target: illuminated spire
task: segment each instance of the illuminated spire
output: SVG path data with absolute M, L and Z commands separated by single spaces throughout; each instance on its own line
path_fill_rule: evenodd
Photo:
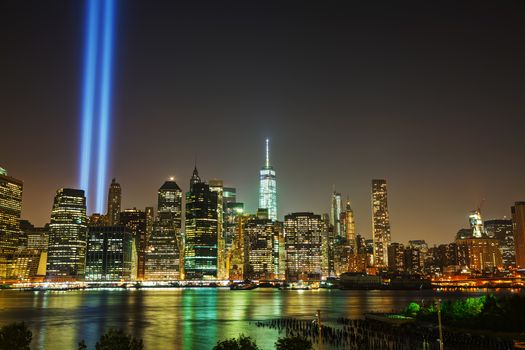
M 267 169 L 270 165 L 269 160 L 269 140 L 270 139 L 266 138 L 266 167 Z

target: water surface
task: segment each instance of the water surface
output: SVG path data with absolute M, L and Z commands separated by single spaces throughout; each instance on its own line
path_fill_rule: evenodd
M 449 293 L 430 291 L 352 291 L 330 290 L 304 291 L 282 291 L 274 289 L 258 289 L 250 291 L 234 291 L 218 288 L 195 289 L 93 290 L 58 292 L 28 292 L 9 290 L 0 290 L 0 325 L 18 321 L 26 321 L 33 332 L 32 349 L 77 349 L 77 343 L 84 338 L 89 349 L 93 348 L 99 337 L 110 327 L 122 328 L 127 332 L 144 340 L 145 349 L 211 349 L 217 340 L 236 336 L 241 333 L 254 337 L 261 349 L 272 349 L 279 334 L 274 330 L 254 327 L 253 321 L 284 317 L 312 319 L 319 308 L 324 322 L 332 323 L 339 317 L 359 318 L 366 312 L 399 310 L 412 301 L 430 300 L 434 298 L 453 299 L 470 295 L 481 295 L 488 292 L 483 290 L 478 291 Z M 506 291 L 496 291 L 496 293 L 509 293 Z

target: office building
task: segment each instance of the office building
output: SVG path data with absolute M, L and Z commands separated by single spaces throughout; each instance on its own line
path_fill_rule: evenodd
M 88 229 L 86 264 L 86 281 L 129 281 L 135 278 L 136 271 L 133 271 L 133 234 L 126 230 L 125 226 L 95 226 Z
M 373 265 L 380 269 L 388 267 L 388 246 L 391 240 L 390 225 L 387 197 L 387 187 L 386 180 L 374 179 L 372 182 L 372 218 L 373 240 Z
M 117 183 L 115 178 L 113 178 L 109 188 L 108 194 L 107 211 L 107 223 L 111 226 L 119 224 L 119 217 L 121 210 L 121 187 L 119 183 Z
M 515 256 L 516 266 L 521 269 L 525 268 L 525 202 L 516 202 L 514 206 L 513 205 L 511 209 L 512 215 L 512 220 L 514 241 L 515 247 Z
M 136 275 L 136 279 L 140 280 L 144 280 L 145 276 L 145 268 L 147 245 L 147 221 L 146 212 L 135 208 L 131 209 L 127 209 L 120 213 L 119 220 L 119 225 L 124 227 L 126 231 L 131 233 L 134 245 L 133 249 L 136 253 L 137 258 L 136 261 Z
M 252 218 L 247 220 L 244 226 L 244 235 L 247 248 L 248 266 L 244 276 L 253 280 L 266 280 L 279 278 L 279 244 L 282 233 L 282 224 L 278 222 L 267 219 Z
M 259 208 L 263 208 L 268 209 L 268 215 L 271 220 L 277 220 L 277 196 L 276 177 L 276 173 L 274 169 L 270 164 L 269 153 L 269 141 L 270 140 L 266 139 L 266 155 L 265 164 L 261 170 L 259 178 L 260 182 L 259 193 Z
M 499 240 L 492 238 L 470 238 L 468 239 L 458 239 L 456 242 L 458 249 L 458 259 L 461 265 L 466 265 L 471 271 L 480 273 L 488 271 L 491 272 L 498 268 L 502 267 L 502 257 L 499 248 Z
M 516 266 L 514 237 L 513 233 L 512 220 L 504 219 L 485 220 L 484 226 L 488 237 L 497 239 L 499 242 L 499 246 L 501 253 L 503 266 L 507 268 Z
M 23 182 L 7 175 L 6 169 L 0 168 L 0 249 L 13 249 L 19 246 L 19 242 L 21 233 L 20 226 L 20 218 L 22 205 Z
M 87 230 L 86 201 L 83 190 L 64 188 L 58 190 L 55 196 L 51 216 L 48 251 L 47 272 L 47 279 L 58 281 L 83 280 L 85 273 L 86 246 Z
M 389 271 L 397 273 L 401 273 L 405 272 L 405 246 L 401 243 L 394 242 L 389 245 L 388 250 L 388 256 L 389 262 L 388 260 Z
M 211 191 L 217 194 L 217 206 L 216 208 L 217 214 L 217 278 L 220 280 L 224 280 L 228 278 L 227 266 L 226 259 L 225 238 L 224 233 L 224 188 L 222 180 L 213 179 L 209 181 L 209 187 Z M 233 199 L 230 196 L 229 200 Z
M 195 168 L 190 184 L 190 191 L 186 193 L 185 244 L 185 255 L 184 260 L 185 274 L 185 278 L 189 280 L 212 280 L 218 278 L 218 220 L 217 205 L 218 199 L 217 192 L 211 191 L 209 185 L 201 181 Z
M 322 238 L 327 229 L 325 223 L 320 216 L 309 212 L 300 212 L 286 215 L 284 223 L 284 230 L 286 257 L 287 275 L 287 279 L 292 281 L 297 280 L 320 280 L 322 273 L 321 269 L 322 259 Z
M 469 217 L 469 221 L 472 232 L 472 237 L 475 238 L 481 238 L 485 236 L 486 236 L 481 215 L 480 209 L 478 209 L 470 213 Z
M 174 280 L 181 279 L 183 274 L 181 267 L 183 258 L 181 254 L 183 242 L 183 238 L 181 233 L 182 225 L 182 192 L 180 188 L 174 180 L 170 179 L 161 186 L 158 191 L 158 199 L 157 218 L 153 228 L 151 236 L 149 240 L 145 258 L 145 279 L 150 280 Z M 148 223 L 148 214 L 146 214 L 146 230 Z
M 331 196 L 329 223 L 333 230 L 335 236 L 339 237 L 343 235 L 341 227 L 341 217 L 342 209 L 341 194 L 334 191 Z
M 352 252 L 356 254 L 358 253 L 356 244 L 356 240 L 355 219 L 354 214 L 350 204 L 349 199 L 346 203 L 345 210 L 342 214 L 344 225 L 345 230 L 344 235 L 346 239 L 347 243 L 351 248 Z

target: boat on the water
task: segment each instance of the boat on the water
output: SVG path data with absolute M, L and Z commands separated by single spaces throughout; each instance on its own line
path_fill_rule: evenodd
M 252 290 L 258 288 L 258 285 L 252 282 L 241 282 L 237 283 L 234 283 L 230 285 L 230 290 Z

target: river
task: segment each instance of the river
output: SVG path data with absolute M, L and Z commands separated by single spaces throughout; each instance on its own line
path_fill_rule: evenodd
M 434 298 L 452 299 L 469 296 L 486 294 L 487 290 L 477 290 L 466 292 L 406 291 L 343 291 L 339 290 L 283 291 L 272 289 L 258 289 L 250 291 L 232 291 L 220 288 L 188 289 L 99 290 L 30 292 L 26 291 L 0 290 L 0 326 L 13 322 L 26 321 L 33 333 L 32 349 L 77 349 L 77 343 L 84 338 L 89 350 L 93 349 L 98 338 L 110 327 L 120 328 L 133 335 L 144 340 L 145 349 L 211 349 L 218 340 L 236 336 L 241 333 L 254 337 L 261 349 L 273 349 L 278 333 L 272 329 L 254 327 L 254 321 L 285 317 L 292 317 L 313 320 L 317 309 L 321 310 L 323 322 L 330 323 L 339 317 L 360 318 L 366 312 L 378 311 L 383 312 L 401 309 L 411 301 L 430 300 Z M 490 293 L 510 293 L 503 290 Z

